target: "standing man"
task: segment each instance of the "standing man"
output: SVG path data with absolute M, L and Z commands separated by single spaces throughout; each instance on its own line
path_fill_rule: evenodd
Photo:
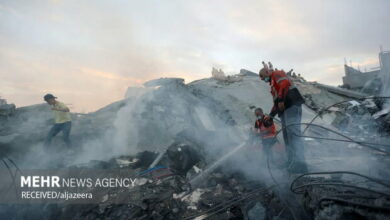
M 271 88 L 271 93 L 274 100 L 274 105 L 269 116 L 274 117 L 277 113 L 281 120 L 283 129 L 283 135 L 284 141 L 287 147 L 288 163 L 289 165 L 288 170 L 292 173 L 303 173 L 307 172 L 307 167 L 305 161 L 303 149 L 304 149 L 303 143 L 300 136 L 301 134 L 301 126 L 300 126 L 302 114 L 302 106 L 304 100 L 299 91 L 293 84 L 293 83 L 285 73 L 284 71 L 276 70 L 271 70 L 264 66 L 259 73 L 260 79 L 270 84 Z
M 45 146 L 48 147 L 50 146 L 52 138 L 56 136 L 61 130 L 63 134 L 63 139 L 67 146 L 71 148 L 71 143 L 69 137 L 71 129 L 71 120 L 69 108 L 63 103 L 56 100 L 57 97 L 56 97 L 51 94 L 47 94 L 44 96 L 44 100 L 51 106 L 52 106 L 51 110 L 53 111 L 54 115 L 54 123 L 55 123 L 49 132 L 45 140 Z
M 256 108 L 255 111 L 256 120 L 254 128 L 255 133 L 260 136 L 262 142 L 263 150 L 263 155 L 268 157 L 271 160 L 273 160 L 273 157 L 271 149 L 277 142 L 276 135 L 276 128 L 272 118 L 265 120 L 266 116 L 261 108 Z M 265 157 L 263 157 L 263 161 L 265 161 Z

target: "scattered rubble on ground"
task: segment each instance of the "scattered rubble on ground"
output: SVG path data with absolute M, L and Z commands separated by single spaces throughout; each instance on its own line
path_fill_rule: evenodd
M 55 218 L 60 219 L 167 219 L 246 219 L 250 220 L 257 219 L 261 216 L 270 218 L 279 213 L 283 208 L 271 188 L 254 181 L 247 180 L 242 174 L 233 172 L 228 173 L 218 170 L 205 178 L 200 188 L 191 188 L 187 178 L 191 173 L 196 176 L 196 170 L 191 170 L 196 166 L 188 164 L 196 164 L 202 168 L 204 161 L 194 160 L 177 160 L 172 158 L 172 153 L 164 155 L 159 164 L 153 169 L 148 169 L 148 165 L 159 156 L 151 152 L 144 151 L 134 156 L 123 156 L 106 161 L 94 161 L 74 166 L 79 167 L 106 169 L 123 169 L 131 173 L 138 173 L 136 187 L 120 190 L 113 190 L 106 195 L 99 205 L 72 205 L 52 204 L 48 210 L 48 206 L 35 206 L 35 217 L 29 219 Z M 7 210 L 18 209 L 16 218 L 27 216 L 32 207 L 28 205 L 11 205 L 0 208 L 0 218 L 6 217 L 7 212 L 3 212 L 5 207 Z M 169 151 L 181 152 L 188 157 L 193 157 L 193 153 L 200 154 L 200 152 L 193 152 L 188 144 L 176 143 L 168 147 Z M 288 213 L 278 216 L 288 218 Z
M 253 123 L 253 107 L 261 107 L 267 111 L 272 105 L 268 85 L 260 81 L 256 73 L 242 69 L 238 75 L 227 76 L 220 70 L 213 69 L 212 78 L 199 80 L 186 84 L 180 78 L 167 78 L 149 81 L 141 89 L 129 88 L 124 99 L 90 114 L 72 114 L 73 123 L 72 138 L 76 146 L 77 156 L 64 156 L 66 151 L 61 144 L 55 145 L 50 153 L 44 154 L 40 145 L 51 125 L 51 113 L 46 104 L 25 107 L 15 109 L 8 119 L 0 118 L 0 137 L 1 151 L 14 158 L 21 168 L 27 167 L 42 168 L 81 167 L 105 169 L 116 168 L 139 174 L 136 187 L 107 194 L 99 205 L 80 205 L 46 204 L 33 206 L 25 205 L 0 205 L 0 218 L 9 217 L 12 212 L 15 219 L 74 219 L 254 219 L 291 219 L 302 214 L 294 209 L 302 206 L 306 216 L 315 219 L 355 218 L 388 219 L 388 197 L 379 197 L 366 191 L 362 192 L 329 185 L 312 185 L 321 182 L 342 184 L 351 182 L 336 175 L 331 179 L 315 177 L 306 177 L 297 183 L 312 183 L 304 188 L 304 194 L 286 193 L 293 178 L 277 167 L 266 167 L 264 161 L 260 162 L 258 150 L 253 146 L 236 153 L 209 172 L 207 170 L 242 142 Z M 308 122 L 320 112 L 323 116 L 314 121 L 319 124 L 332 126 L 352 137 L 364 138 L 374 134 L 369 132 L 361 136 L 361 131 L 371 131 L 378 126 L 386 133 L 390 119 L 384 100 L 372 99 L 347 102 L 348 98 L 330 92 L 300 78 L 293 79 L 307 100 L 303 110 L 303 122 Z M 386 178 L 388 174 L 387 165 L 389 161 L 364 149 L 356 143 L 332 142 L 306 137 L 305 142 L 308 146 L 306 155 L 311 171 L 326 169 L 361 169 L 361 165 L 367 162 L 364 172 Z M 334 138 L 329 131 L 311 128 L 306 134 Z M 208 173 L 202 179 L 201 184 L 189 184 L 193 179 L 203 173 Z M 323 198 L 337 195 L 338 201 Z M 364 188 L 379 189 L 367 183 Z M 347 101 L 328 109 L 331 104 Z M 270 172 L 275 176 L 276 182 L 270 178 Z M 353 202 L 363 203 L 367 206 L 357 205 Z M 362 155 L 368 158 L 368 162 L 362 159 Z M 48 157 L 47 161 L 36 160 Z M 127 202 L 118 203 L 120 199 Z M 379 205 L 384 209 L 376 209 Z
M 388 183 L 350 172 L 325 172 L 315 175 L 298 177 L 291 187 L 292 191 L 298 194 L 302 194 L 305 208 L 311 215 L 311 219 L 387 219 L 390 211 L 389 189 L 390 185 Z
M 368 138 L 373 138 L 373 136 L 383 136 L 388 137 L 388 133 L 390 132 L 390 112 L 388 109 L 387 104 L 389 100 L 386 98 L 370 98 L 370 95 L 359 94 L 355 91 L 349 91 L 345 92 L 344 89 L 328 86 L 324 86 L 317 83 L 306 82 L 302 83 L 300 80 L 292 78 L 296 86 L 298 87 L 305 99 L 306 105 L 321 116 L 327 117 L 325 120 L 330 121 L 333 126 L 354 136 L 362 136 Z M 344 90 L 339 93 L 334 93 L 335 90 Z

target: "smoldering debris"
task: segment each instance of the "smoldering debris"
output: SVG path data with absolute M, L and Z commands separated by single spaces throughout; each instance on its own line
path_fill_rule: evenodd
M 292 192 L 304 195 L 304 205 L 306 210 L 310 210 L 312 219 L 387 219 L 390 211 L 390 205 L 389 201 L 390 191 L 390 183 L 353 172 L 340 172 L 321 172 L 303 175 L 299 176 L 292 182 L 291 187 Z
M 205 79 L 186 84 L 183 79 L 173 78 L 158 79 L 148 82 L 141 88 L 132 88 L 127 91 L 125 99 L 88 114 L 72 113 L 73 125 L 71 136 L 75 144 L 74 153 L 69 153 L 60 141 L 54 141 L 52 149 L 43 149 L 41 145 L 51 123 L 51 114 L 47 105 L 39 105 L 16 109 L 7 119 L 0 117 L 0 139 L 7 155 L 13 158 L 20 167 L 49 168 L 71 167 L 77 168 L 121 169 L 138 174 L 136 188 L 109 191 L 99 204 L 83 205 L 50 204 L 34 205 L 4 205 L 0 207 L 0 218 L 12 216 L 16 219 L 69 219 L 249 219 L 291 219 L 307 216 L 314 219 L 331 219 L 335 217 L 356 216 L 372 219 L 388 218 L 388 196 L 379 197 L 368 190 L 378 190 L 378 185 L 365 184 L 363 192 L 321 183 L 351 184 L 351 179 L 335 178 L 330 182 L 315 176 L 308 176 L 297 182 L 307 186 L 299 188 L 304 194 L 293 194 L 288 192 L 291 181 L 296 177 L 288 175 L 283 167 L 279 167 L 261 160 L 261 152 L 258 146 L 244 146 L 234 150 L 247 140 L 249 129 L 253 123 L 253 109 L 256 105 L 269 110 L 272 105 L 267 84 L 261 83 L 257 75 L 243 69 L 239 75 Z M 372 129 L 386 122 L 387 113 L 380 99 L 356 100 L 350 103 L 344 98 L 317 87 L 297 77 L 297 86 L 306 89 L 304 97 L 312 103 L 303 107 L 303 122 L 310 122 L 318 113 L 322 113 L 314 122 L 360 141 L 371 142 L 372 137 L 379 137 L 376 143 L 381 143 L 386 140 L 386 129 L 379 131 Z M 388 157 L 366 150 L 357 142 L 342 142 L 329 139 L 341 139 L 336 134 L 317 127 L 310 126 L 305 135 L 306 155 L 310 171 L 348 170 L 378 177 L 388 177 Z M 338 200 L 321 200 L 336 194 Z M 346 103 L 326 109 L 330 105 L 342 101 Z M 200 176 L 200 184 L 190 184 Z
M 133 155 L 123 156 L 106 161 L 92 161 L 88 163 L 77 165 L 77 167 L 105 169 L 124 169 L 130 173 L 138 173 L 136 187 L 109 191 L 100 204 L 92 205 L 65 205 L 61 204 L 41 205 L 11 205 L 1 206 L 0 217 L 10 217 L 16 219 L 27 216 L 33 206 L 35 214 L 28 219 L 40 219 L 45 218 L 54 219 L 114 219 L 118 218 L 125 219 L 195 219 L 257 219 L 261 216 L 265 217 L 279 214 L 283 208 L 270 187 L 255 181 L 249 181 L 241 174 L 236 172 L 225 173 L 221 170 L 217 170 L 203 179 L 202 188 L 191 188 L 187 176 L 196 175 L 198 167 L 206 166 L 205 161 L 198 159 L 202 158 L 201 152 L 195 152 L 196 148 L 187 143 L 177 143 L 168 147 L 168 151 L 157 166 L 152 169 L 146 169 L 146 164 L 138 163 L 144 160 L 150 162 L 158 156 L 147 151 Z M 177 160 L 171 156 L 176 152 L 185 155 L 183 160 Z M 190 165 L 186 157 L 193 157 L 197 155 Z M 18 212 L 10 214 L 9 210 L 17 210 Z M 281 216 L 288 219 L 288 212 Z
M 132 155 L 122 156 L 106 161 L 92 161 L 88 163 L 77 165 L 77 167 L 105 169 L 122 169 L 130 173 L 138 173 L 135 187 L 108 191 L 99 204 L 89 205 L 65 205 L 60 203 L 47 205 L 6 205 L 0 206 L 0 217 L 19 219 L 29 216 L 29 219 L 173 219 L 257 219 L 293 219 L 299 215 L 293 207 L 286 205 L 286 198 L 282 198 L 276 184 L 265 185 L 258 181 L 249 180 L 246 176 L 239 172 L 228 172 L 224 169 L 216 169 L 204 177 L 202 186 L 193 188 L 188 180 L 197 175 L 199 169 L 203 170 L 212 165 L 205 162 L 201 151 L 194 152 L 197 148 L 187 143 L 176 143 L 168 147 L 171 151 L 176 151 L 180 148 L 188 156 L 195 154 L 197 159 L 187 166 L 187 160 L 178 160 L 172 158 L 172 154 L 166 153 L 157 165 L 151 169 L 146 165 L 156 159 L 157 155 L 147 151 Z M 344 218 L 348 216 L 355 216 L 367 219 L 385 219 L 389 217 L 390 202 L 388 202 L 389 184 L 376 179 L 348 172 L 315 173 L 297 177 L 291 184 L 292 192 L 297 194 L 296 201 L 301 201 L 307 213 L 303 215 L 315 219 L 327 219 Z M 178 172 L 170 167 L 191 167 L 186 171 Z M 34 215 L 28 215 L 34 209 Z M 143 160 L 148 163 L 138 163 Z

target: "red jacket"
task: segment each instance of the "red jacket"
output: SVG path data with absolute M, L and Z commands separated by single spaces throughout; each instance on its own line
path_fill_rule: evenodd
M 270 114 L 272 117 L 276 115 L 276 113 L 281 113 L 278 109 L 278 103 L 280 102 L 284 102 L 285 104 L 285 109 L 286 109 L 292 105 L 299 105 L 304 103 L 304 99 L 303 98 L 296 87 L 293 84 L 293 83 L 284 71 L 276 70 L 278 71 L 273 71 L 270 76 L 270 80 L 271 92 L 274 101 L 274 105 L 272 109 Z
M 272 86 L 275 90 L 276 94 L 275 94 L 277 99 L 282 100 L 284 100 L 290 87 L 292 84 L 292 83 L 284 71 L 281 71 L 277 70 L 279 71 L 274 71 L 272 72 L 270 77 L 271 79 L 271 88 Z

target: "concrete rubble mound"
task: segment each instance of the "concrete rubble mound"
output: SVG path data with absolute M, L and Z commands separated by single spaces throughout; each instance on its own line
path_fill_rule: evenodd
M 163 78 L 147 82 L 141 87 L 130 87 L 123 100 L 113 103 L 95 112 L 84 114 L 72 113 L 73 128 L 71 136 L 75 148 L 70 153 L 61 142 L 55 140 L 52 149 L 43 149 L 42 143 L 51 123 L 51 113 L 49 107 L 43 104 L 13 109 L 11 114 L 0 118 L 0 143 L 2 155 L 13 159 L 20 169 L 76 168 L 95 169 L 119 169 L 137 175 L 136 186 L 129 188 L 108 190 L 99 204 L 56 204 L 16 205 L 6 204 L 0 205 L 0 219 L 198 219 L 243 219 L 247 220 L 270 219 L 390 219 L 389 148 L 386 143 L 390 129 L 390 112 L 384 99 L 355 99 L 335 93 L 299 77 L 292 78 L 306 100 L 306 104 L 303 108 L 303 137 L 305 144 L 305 155 L 311 173 L 296 175 L 287 173 L 279 149 L 274 149 L 280 156 L 282 163 L 261 160 L 261 150 L 249 141 L 249 131 L 254 122 L 253 109 L 260 106 L 267 112 L 272 106 L 268 85 L 260 80 L 256 73 L 243 69 L 237 75 L 227 76 L 220 70 L 212 69 L 212 78 L 198 80 L 187 84 L 181 78 Z M 283 144 L 280 133 L 277 139 Z M 276 119 L 278 131 L 281 126 Z

